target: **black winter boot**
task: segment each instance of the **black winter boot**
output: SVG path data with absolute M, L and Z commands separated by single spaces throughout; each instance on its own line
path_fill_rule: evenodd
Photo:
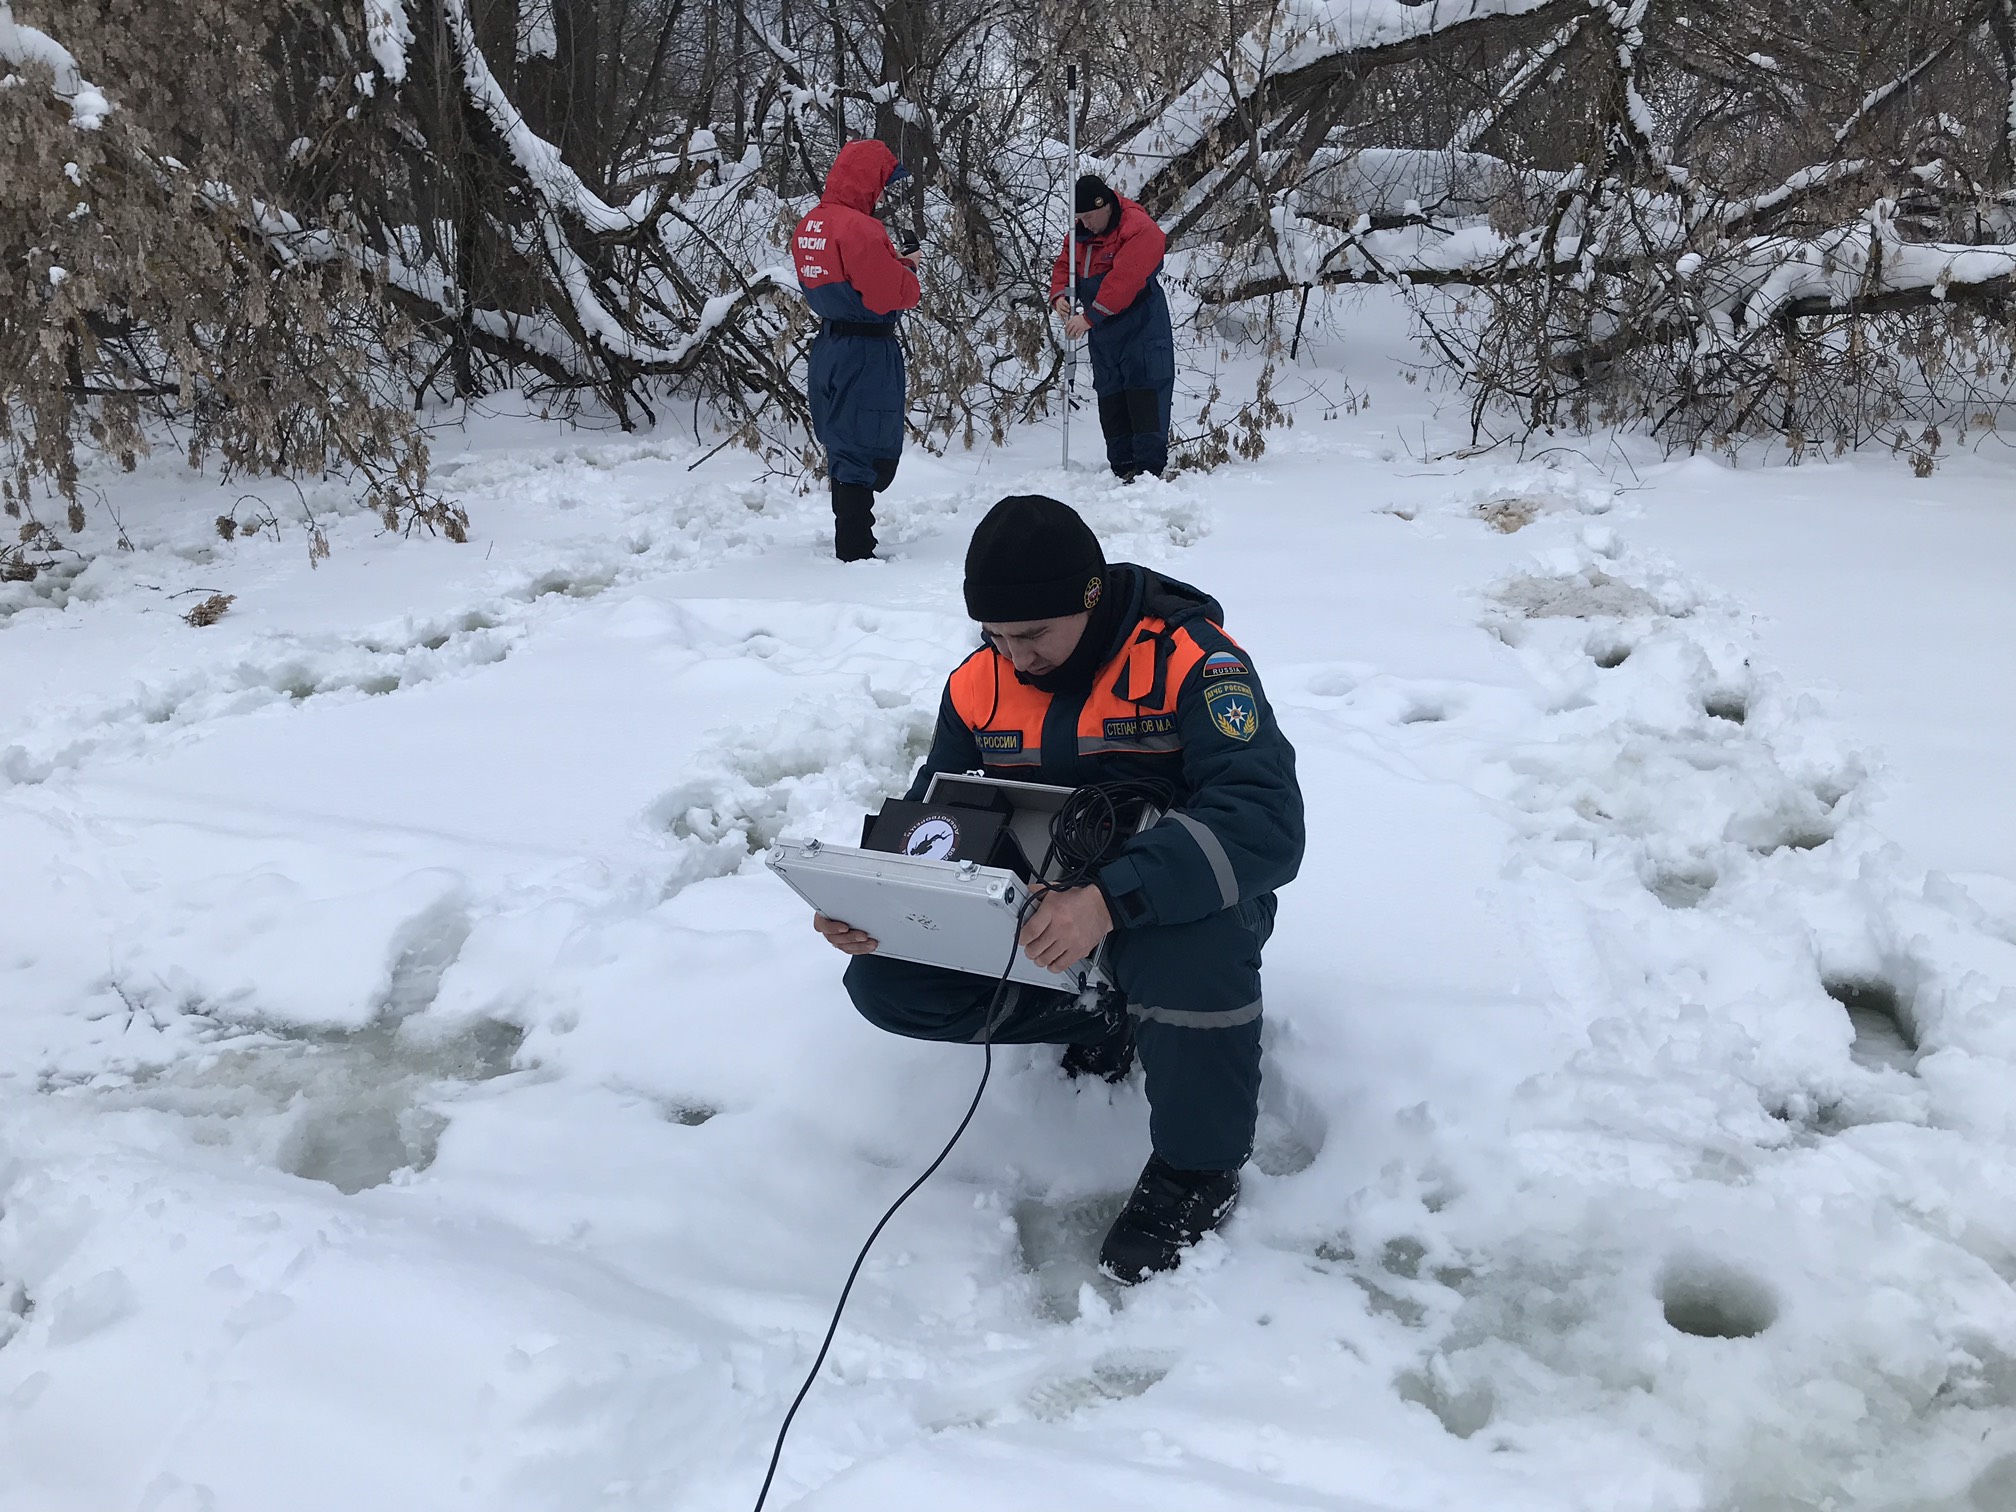
M 1125 1081 L 1133 1068 L 1136 1052 L 1132 1021 L 1122 1006 L 1116 1003 L 1105 1010 L 1111 1026 L 1105 1037 L 1090 1043 L 1075 1043 L 1065 1046 L 1059 1065 L 1068 1078 L 1097 1077 L 1113 1085 Z
M 1186 1171 L 1175 1168 L 1157 1156 L 1151 1155 L 1126 1205 L 1105 1238 L 1100 1255 L 1100 1269 L 1127 1285 L 1178 1267 L 1184 1251 L 1220 1225 L 1236 1203 L 1239 1185 L 1237 1171 Z
M 869 486 L 834 482 L 831 486 L 832 507 L 835 520 L 835 556 L 843 562 L 868 559 L 874 556 L 877 543 L 873 528 L 874 491 Z

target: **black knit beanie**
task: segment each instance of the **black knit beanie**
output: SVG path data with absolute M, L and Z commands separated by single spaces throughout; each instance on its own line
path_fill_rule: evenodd
M 1114 202 L 1116 198 L 1114 192 L 1102 178 L 1089 174 L 1077 178 L 1074 195 L 1075 213 L 1083 214 Z
M 1100 542 L 1076 512 L 1067 505 L 1045 495 L 1006 496 L 992 508 L 973 533 L 965 562 L 964 594 L 969 616 L 982 623 L 1011 623 L 1064 617 L 1089 611 L 1098 603 L 1107 574 Z

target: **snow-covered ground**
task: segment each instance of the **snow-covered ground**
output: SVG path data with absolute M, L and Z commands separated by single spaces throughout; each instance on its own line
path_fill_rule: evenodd
M 1259 463 L 1126 490 L 1055 469 L 1053 432 L 986 456 L 912 457 L 882 514 L 894 561 L 843 567 L 825 558 L 826 504 L 676 437 L 595 436 L 504 414 L 440 437 L 440 470 L 475 518 L 471 545 L 382 540 L 365 514 L 330 515 L 333 555 L 313 567 L 295 525 L 221 541 L 208 522 L 237 496 L 161 468 L 101 483 L 135 549 L 96 511 L 84 571 L 0 588 L 0 1498 L 4 1512 L 746 1509 L 856 1246 L 953 1127 L 979 1073 L 978 1051 L 889 1039 L 856 1018 L 800 904 L 755 858 L 780 831 L 843 838 L 919 757 L 944 673 L 971 642 L 956 588 L 966 533 L 1003 492 L 1063 492 L 1109 545 L 1218 594 L 1299 751 L 1312 843 L 1270 949 L 1262 1137 L 1237 1218 L 1175 1275 L 1120 1293 L 1090 1270 L 1097 1240 L 1147 1152 L 1141 1089 L 1074 1090 L 1047 1049 L 1005 1049 L 974 1128 L 882 1239 L 786 1452 L 771 1506 L 842 1512 L 897 1508 L 1586 1512 L 1996 1512 L 2016 1505 L 2016 806 L 2004 791 L 2012 715 L 2016 468 L 1984 448 L 1921 482 L 1886 455 L 1791 470 L 1678 460 L 1607 439 L 1461 457 L 1454 413 L 1394 376 L 1404 344 L 1375 319 L 1338 360 L 1372 403 L 1329 420 L 1313 397 Z M 208 629 L 179 616 L 214 591 L 237 599 Z

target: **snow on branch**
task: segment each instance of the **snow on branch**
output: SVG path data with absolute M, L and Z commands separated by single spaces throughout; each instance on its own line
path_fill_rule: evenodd
M 1648 166 L 1667 168 L 1667 159 L 1658 145 L 1652 112 L 1638 89 L 1638 59 L 1644 43 L 1642 24 L 1651 0 L 1632 0 L 1628 7 L 1599 0 L 1589 0 L 1598 20 L 1609 28 L 1614 35 L 1617 72 L 1624 108 L 1619 123 L 1629 136 L 1640 160 Z M 1675 180 L 1684 185 L 1684 176 Z
M 1112 182 L 1154 209 L 1166 208 L 1210 169 L 1212 157 L 1233 139 L 1242 117 L 1266 113 L 1305 90 L 1326 87 L 1364 68 L 1419 56 L 1429 43 L 1452 42 L 1486 25 L 1587 9 L 1592 0 L 1437 0 L 1411 5 L 1398 0 L 1282 0 L 1262 23 L 1240 39 L 1226 58 L 1187 88 L 1159 116 L 1121 143 L 1113 155 Z
M 407 52 L 414 40 L 402 0 L 364 0 L 363 6 L 368 46 L 386 80 L 396 85 L 404 82 L 407 76 Z
M 1229 304 L 1273 296 L 1307 286 L 1382 283 L 1431 287 L 1497 287 L 1567 278 L 1615 277 L 1643 290 L 1643 264 L 1648 254 L 1672 263 L 1676 284 L 1698 319 L 1711 329 L 1737 331 L 1784 319 L 1899 309 L 1951 301 L 2008 297 L 2016 276 L 2016 244 L 1976 245 L 1906 241 L 1898 230 L 1890 201 L 1880 201 L 1856 222 L 1806 237 L 1760 233 L 1727 242 L 1708 256 L 1682 250 L 1678 215 L 1647 217 L 1659 245 L 1617 245 L 1604 250 L 1572 233 L 1550 246 L 1537 230 L 1510 237 L 1478 223 L 1447 231 L 1427 224 L 1373 230 L 1368 216 L 1343 231 L 1315 225 L 1278 206 L 1272 216 L 1283 271 L 1228 284 L 1203 284 L 1196 292 L 1206 304 Z M 1853 163 L 1806 171 L 1769 195 L 1726 209 L 1725 226 L 1757 220 L 1772 199 L 1781 205 L 1811 189 L 1853 181 L 1865 165 Z M 1638 209 L 1653 208 L 1654 198 L 1643 196 Z
M 441 9 L 470 97 L 497 132 L 541 200 L 597 232 L 625 232 L 642 225 L 657 212 L 656 196 L 642 192 L 625 208 L 612 207 L 595 194 L 564 161 L 558 148 L 532 130 L 490 69 L 479 46 L 469 14 L 467 0 L 440 0 Z
M 1587 18 L 1579 15 L 1559 29 L 1521 64 L 1489 104 L 1473 112 L 1460 123 L 1451 137 L 1448 146 L 1451 153 L 1468 152 L 1514 106 L 1522 100 L 1556 55 L 1578 34 Z
M 73 125 L 82 130 L 97 130 L 114 108 L 100 90 L 84 78 L 74 56 L 44 32 L 15 22 L 9 0 L 0 0 L 0 63 L 21 66 L 39 65 L 48 68 L 55 76 L 54 93 L 70 105 Z
M 1866 177 L 1878 166 L 1866 159 L 1853 159 L 1800 169 L 1771 190 L 1717 207 L 1714 213 L 1724 235 L 1737 235 L 1820 191 Z
M 1986 246 L 1903 242 L 1882 206 L 1870 212 L 1867 225 L 1843 228 L 1816 239 L 1757 238 L 1742 245 L 1739 255 L 1712 274 L 1705 297 L 1723 310 L 1740 313 L 1743 326 L 1756 327 L 1768 320 L 1878 311 L 1971 298 L 2008 297 L 2016 283 L 2016 245 Z
M 1923 74 L 1946 59 L 1986 17 L 1986 6 L 1977 9 L 1937 47 L 1920 59 L 1900 76 L 1868 93 L 1855 112 L 1844 121 L 1834 134 L 1835 143 L 1842 146 L 1861 127 L 1881 112 Z

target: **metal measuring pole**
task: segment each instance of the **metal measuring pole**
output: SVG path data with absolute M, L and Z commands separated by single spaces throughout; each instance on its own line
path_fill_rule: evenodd
M 1067 64 L 1067 137 L 1070 169 L 1067 179 L 1067 305 L 1072 314 L 1076 312 L 1076 241 L 1075 184 L 1078 166 L 1076 139 L 1076 66 Z M 1065 339 L 1067 350 L 1067 382 L 1062 431 L 1062 468 L 1067 474 L 1070 467 L 1070 437 L 1071 413 L 1075 399 L 1076 340 L 1067 333 Z

